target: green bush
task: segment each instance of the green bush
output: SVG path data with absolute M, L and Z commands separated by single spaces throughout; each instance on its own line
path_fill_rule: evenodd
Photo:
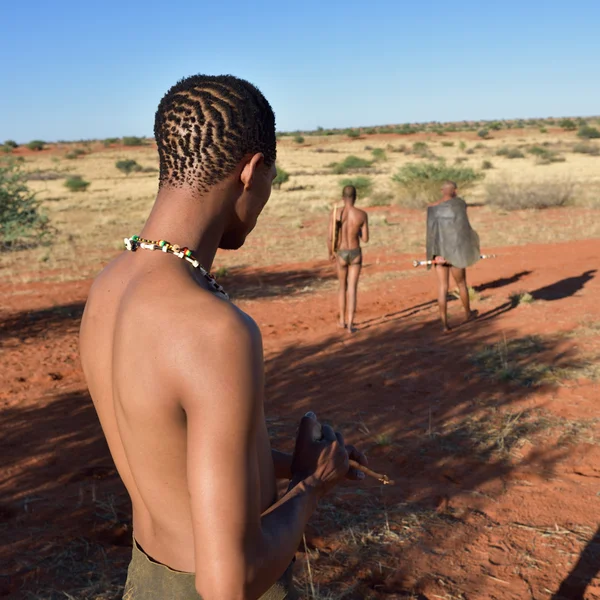
M 583 139 L 595 139 L 600 138 L 600 132 L 597 128 L 587 125 L 583 125 L 579 130 L 577 136 Z
M 273 181 L 273 187 L 276 189 L 280 189 L 281 185 L 289 180 L 290 174 L 283 169 L 278 166 L 276 166 L 277 172 L 275 179 Z
M 12 160 L 3 160 L 0 164 L 0 244 L 7 249 L 16 248 L 23 244 L 31 244 L 37 236 L 38 240 L 48 235 L 47 218 L 40 210 L 40 202 L 36 200 L 35 195 L 26 184 L 26 174 L 20 170 L 17 162 Z
M 40 140 L 34 140 L 32 141 L 31 141 L 27 144 L 27 148 L 34 151 L 40 151 L 44 149 L 46 145 L 44 141 Z
M 586 154 L 594 156 L 600 155 L 600 147 L 590 143 L 578 143 L 573 146 L 573 152 L 576 153 Z
M 368 160 L 357 157 L 353 155 L 349 155 L 341 162 L 333 163 L 329 165 L 333 170 L 333 174 L 342 174 L 346 173 L 351 170 L 359 169 L 368 168 L 372 166 L 373 162 Z
M 488 160 L 483 160 L 481 168 L 484 170 L 488 170 L 493 168 L 493 164 L 492 162 Z
M 410 163 L 403 166 L 391 179 L 401 187 L 401 200 L 404 205 L 415 207 L 424 207 L 439 198 L 441 185 L 448 180 L 456 182 L 461 192 L 467 190 L 484 177 L 484 174 L 469 167 L 461 166 L 449 166 L 443 161 L 424 163 Z
M 459 143 L 459 148 L 462 152 L 463 151 L 467 148 L 467 144 L 463 141 L 461 140 Z
M 351 185 L 355 187 L 359 196 L 365 198 L 363 197 L 367 197 L 371 194 L 373 187 L 373 183 L 372 178 L 361 176 L 353 178 L 346 178 L 339 181 L 340 186 L 344 187 L 348 185 Z
M 359 130 L 354 129 L 350 129 L 346 131 L 346 135 L 351 138 L 359 138 L 361 134 Z
M 66 154 L 65 157 L 67 159 L 74 159 L 78 158 L 78 157 L 86 154 L 85 150 L 81 148 L 77 148 L 72 151 Z
M 75 192 L 85 191 L 91 183 L 86 181 L 80 176 L 76 175 L 71 177 L 70 177 L 65 181 L 65 185 L 70 191 Z
M 528 149 L 529 153 L 537 157 L 537 164 L 548 164 L 556 162 L 563 162 L 565 161 L 564 157 L 559 156 L 557 153 L 552 151 L 547 148 L 539 146 L 533 146 Z
M 544 134 L 548 133 L 548 129 L 546 127 L 542 127 L 539 129 L 540 133 Z
M 573 185 L 568 181 L 547 181 L 537 182 L 533 181 L 517 182 L 507 179 L 489 184 L 486 190 L 486 203 L 507 210 L 540 209 L 566 206 L 571 202 L 573 194 Z
M 562 128 L 566 130 L 575 130 L 577 127 L 576 123 L 573 120 L 569 119 L 561 119 L 558 124 Z
M 300 135 L 296 135 L 294 138 L 294 142 L 298 144 L 304 144 L 305 140 L 305 138 L 304 137 Z
M 454 142 L 452 141 L 442 141 L 441 144 L 444 147 L 450 147 L 454 146 Z
M 113 144 L 116 144 L 120 142 L 120 138 L 106 138 L 103 142 L 104 146 L 108 147 L 109 146 Z
M 518 148 L 512 147 L 507 147 L 506 146 L 499 148 L 496 152 L 496 156 L 503 156 L 510 159 L 524 158 L 526 156 Z
M 138 164 L 135 160 L 131 159 L 124 160 L 120 160 L 115 163 L 115 167 L 122 172 L 128 177 L 132 172 L 139 172 L 143 170 L 142 166 Z
M 483 139 L 487 139 L 489 135 L 489 130 L 487 129 L 480 129 L 477 134 L 479 137 Z
M 373 158 L 377 161 L 383 161 L 387 160 L 386 151 L 382 148 L 376 148 L 372 150 L 372 154 Z
M 489 129 L 496 131 L 498 131 L 502 129 L 502 123 L 501 123 L 497 121 L 493 122 L 488 125 Z
M 145 143 L 145 139 L 141 137 L 131 136 L 126 136 L 122 138 L 122 142 L 124 146 L 143 146 Z
M 0 146 L 0 151 L 7 154 L 12 153 L 13 148 L 9 146 L 3 145 Z
M 14 149 L 18 147 L 18 144 L 13 140 L 7 140 L 4 142 L 4 146 Z

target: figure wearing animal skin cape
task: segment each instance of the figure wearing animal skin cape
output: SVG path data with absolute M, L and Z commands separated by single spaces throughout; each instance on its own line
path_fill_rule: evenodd
M 442 196 L 441 200 L 427 208 L 427 240 L 426 244 L 427 260 L 433 261 L 438 283 L 438 305 L 444 333 L 450 331 L 447 315 L 447 297 L 450 273 L 456 282 L 465 314 L 465 322 L 474 319 L 478 313 L 471 310 L 466 275 L 466 268 L 472 266 L 480 257 L 479 236 L 471 227 L 467 214 L 467 206 L 464 200 L 457 196 L 457 186 L 454 182 L 446 181 L 441 188 Z

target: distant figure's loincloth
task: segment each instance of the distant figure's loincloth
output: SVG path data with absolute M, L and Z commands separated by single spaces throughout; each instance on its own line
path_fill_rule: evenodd
M 362 264 L 362 252 L 360 247 L 352 249 L 340 249 L 337 251 L 337 255 L 346 265 L 357 264 Z M 361 259 L 355 263 L 354 262 L 358 256 Z
M 132 553 L 132 559 L 129 565 L 123 600 L 202 600 L 195 587 L 195 573 L 176 571 L 154 560 L 148 556 L 134 539 Z M 292 565 L 290 565 L 280 580 L 261 596 L 259 600 L 297 600 L 297 595 L 294 589 L 292 578 Z

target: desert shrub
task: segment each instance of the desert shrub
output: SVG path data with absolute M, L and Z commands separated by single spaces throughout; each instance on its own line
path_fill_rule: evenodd
M 27 148 L 34 151 L 40 151 L 44 149 L 45 145 L 46 145 L 44 141 L 40 140 L 32 140 L 27 144 Z
M 399 185 L 401 192 L 401 202 L 407 206 L 418 207 L 423 207 L 439 198 L 441 185 L 444 181 L 451 180 L 456 182 L 461 191 L 467 190 L 484 177 L 484 173 L 476 172 L 473 168 L 462 166 L 449 166 L 443 161 L 424 163 L 410 163 L 403 166 L 391 179 Z
M 475 148 L 469 148 L 465 150 L 465 152 L 467 155 L 471 155 L 475 154 Z
M 489 135 L 489 130 L 487 129 L 482 129 L 477 132 L 478 137 L 479 137 L 483 139 L 487 139 Z
M 138 164 L 135 160 L 131 159 L 124 160 L 120 160 L 115 163 L 115 167 L 127 176 L 134 172 L 138 172 L 142 171 L 142 166 Z
M 18 144 L 13 140 L 7 140 L 4 142 L 4 146 L 7 147 L 14 149 L 18 147 Z
M 120 138 L 106 138 L 103 142 L 104 146 L 108 147 L 109 146 L 113 144 L 117 144 L 120 140 Z
M 278 166 L 276 167 L 277 173 L 275 178 L 273 181 L 273 187 L 276 189 L 280 189 L 281 185 L 289 180 L 290 174 L 280 167 Z
M 486 189 L 486 204 L 499 207 L 508 210 L 540 209 L 565 206 L 573 199 L 573 184 L 568 181 L 544 181 L 540 182 L 532 181 L 517 182 L 509 179 L 506 179 L 489 184 Z
M 350 129 L 346 131 L 346 135 L 351 138 L 359 138 L 361 134 L 360 131 L 361 130 Z
M 524 158 L 525 156 L 522 151 L 517 148 L 504 146 L 500 148 L 496 151 L 496 156 L 503 156 L 510 159 Z
M 492 162 L 488 160 L 483 160 L 481 168 L 484 170 L 488 170 L 493 168 L 493 164 Z
M 450 147 L 454 146 L 454 142 L 452 141 L 442 141 L 441 144 L 444 147 Z
M 67 159 L 74 159 L 78 158 L 78 157 L 86 154 L 85 150 L 81 148 L 77 148 L 72 151 L 66 154 L 65 157 Z
M 70 191 L 74 192 L 85 191 L 91 183 L 86 181 L 79 175 L 75 175 L 70 177 L 65 181 L 65 185 Z
M 373 181 L 371 178 L 362 176 L 351 178 L 345 178 L 339 181 L 339 186 L 344 187 L 350 185 L 354 186 L 357 190 L 358 196 L 363 197 L 368 197 L 371 193 L 373 189 Z
M 141 137 L 131 136 L 125 136 L 122 138 L 122 142 L 124 146 L 141 146 L 145 144 L 145 139 Z
M 372 192 L 369 197 L 367 205 L 372 207 L 381 206 L 389 206 L 392 204 L 394 196 L 388 192 Z
M 542 127 L 539 129 L 540 133 L 544 134 L 548 133 L 548 129 L 546 127 Z
M 44 237 L 48 234 L 47 219 L 40 208 L 40 202 L 35 198 L 35 194 L 28 187 L 26 183 L 26 174 L 20 170 L 18 163 L 12 160 L 3 160 L 0 164 L 0 244 L 5 248 L 15 248 L 22 244 L 32 243 L 34 238 Z
M 456 163 L 454 164 L 461 164 L 469 160 L 468 159 L 467 157 L 456 157 L 454 162 Z
M 575 130 L 577 127 L 576 123 L 573 120 L 569 119 L 561 119 L 558 124 L 562 128 L 566 130 Z
M 376 148 L 372 150 L 372 154 L 373 158 L 377 161 L 383 161 L 387 160 L 387 157 L 384 149 L 382 148 Z
M 537 164 L 550 164 L 556 162 L 564 162 L 565 158 L 552 151 L 547 148 L 539 146 L 533 146 L 528 149 L 529 153 L 537 157 Z
M 577 134 L 579 138 L 586 139 L 595 139 L 600 138 L 600 132 L 597 128 L 587 125 L 583 125 L 579 130 Z
M 359 169 L 368 168 L 372 166 L 373 162 L 368 160 L 357 157 L 353 155 L 349 155 L 341 162 L 333 163 L 329 165 L 333 170 L 333 174 L 343 174 L 349 171 Z
M 462 151 L 466 150 L 467 146 L 467 144 L 465 142 L 461 140 L 459 143 L 459 149 Z
M 0 147 L 0 151 L 7 154 L 11 153 L 13 149 L 12 147 L 4 145 L 1 145 Z
M 494 131 L 498 131 L 502 129 L 502 123 L 497 121 L 493 122 L 488 125 L 489 129 L 493 130 Z
M 589 155 L 596 156 L 600 155 L 600 147 L 590 143 L 578 143 L 573 146 L 573 152 L 576 153 L 588 154 Z
M 376 128 L 370 127 L 371 128 L 366 128 L 364 131 L 365 134 L 370 135 L 376 134 L 377 132 Z
M 415 154 L 419 154 L 429 150 L 429 145 L 425 142 L 419 141 L 412 144 L 412 150 Z
M 304 137 L 300 135 L 296 135 L 294 138 L 294 142 L 298 144 L 304 144 L 305 140 L 305 138 Z

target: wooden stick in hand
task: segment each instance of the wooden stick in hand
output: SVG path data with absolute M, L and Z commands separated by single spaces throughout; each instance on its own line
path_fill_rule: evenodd
M 376 479 L 385 485 L 393 485 L 394 481 L 390 479 L 387 475 L 378 473 L 362 465 L 354 460 L 350 459 L 349 462 L 350 467 L 362 472 L 371 477 Z

